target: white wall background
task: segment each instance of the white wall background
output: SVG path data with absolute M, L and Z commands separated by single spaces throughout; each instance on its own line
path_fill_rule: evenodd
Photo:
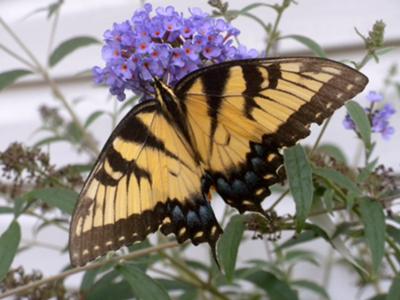
M 312 38 L 317 41 L 326 49 L 331 49 L 330 57 L 336 59 L 351 58 L 358 61 L 362 56 L 362 43 L 353 30 L 356 26 L 362 33 L 366 33 L 377 19 L 383 19 L 387 25 L 386 38 L 393 45 L 400 46 L 400 0 L 366 0 L 362 1 L 348 0 L 298 0 L 299 5 L 292 6 L 283 17 L 280 28 L 283 34 L 301 34 Z M 17 140 L 30 145 L 39 137 L 31 135 L 39 126 L 38 107 L 42 104 L 58 106 L 47 86 L 38 78 L 31 76 L 0 93 L 0 151 L 4 150 L 10 143 Z M 55 41 L 56 45 L 68 38 L 80 35 L 91 35 L 100 39 L 104 30 L 109 28 L 113 22 L 119 22 L 131 17 L 133 11 L 140 6 L 140 2 L 131 0 L 88 0 L 84 1 L 67 0 L 63 7 Z M 107 101 L 107 91 L 102 88 L 95 88 L 89 78 L 75 78 L 77 73 L 94 65 L 102 65 L 99 46 L 92 46 L 74 53 L 54 68 L 51 72 L 60 83 L 60 87 L 70 101 L 78 98 L 85 100 L 79 104 L 79 114 L 82 119 L 97 109 L 112 109 L 115 100 Z M 47 0 L 0 0 L 0 17 L 4 19 L 37 56 L 44 63 L 47 53 L 50 24 L 42 13 L 25 18 L 31 12 L 52 2 Z M 14 261 L 14 266 L 23 265 L 28 269 L 42 269 L 46 275 L 56 274 L 67 262 L 67 256 L 60 256 L 57 252 L 40 248 L 33 251 L 20 253 Z M 366 299 L 373 291 L 367 290 L 360 296 L 356 294 L 356 278 L 341 268 L 335 268 L 328 288 L 333 299 Z M 341 124 L 344 114 L 343 108 L 336 115 L 323 140 L 333 142 L 344 148 L 350 157 L 354 157 L 357 143 L 353 133 L 342 128 Z M 399 48 L 383 57 L 380 64 L 370 63 L 363 71 L 371 79 L 367 90 L 381 89 L 384 77 L 392 64 L 399 61 Z M 382 162 L 400 170 L 398 151 L 400 147 L 400 121 L 397 115 L 394 122 L 397 132 L 392 141 L 379 143 L 376 152 Z M 265 35 L 257 24 L 248 19 L 240 18 L 233 23 L 244 32 L 240 37 L 241 42 L 251 47 L 261 50 L 265 41 Z M 61 164 L 86 160 L 87 158 L 76 154 L 66 144 L 56 144 L 50 148 L 52 163 Z M 239 254 L 241 258 L 265 256 L 264 242 L 252 241 L 242 246 Z M 182 1 L 149 1 L 155 6 L 173 4 L 180 10 L 186 12 L 188 7 L 196 6 L 211 11 L 205 1 L 186 0 Z M 39 237 L 41 241 L 63 247 L 67 240 L 67 234 L 51 230 L 41 232 Z M 109 119 L 101 118 L 93 127 L 100 146 L 111 131 Z M 279 47 L 280 54 L 304 54 L 305 48 L 296 42 L 285 40 Z M 0 50 L 0 72 L 23 66 Z M 296 273 L 301 278 L 322 278 L 321 269 L 305 266 Z M 29 241 L 35 222 L 28 218 L 23 218 L 23 238 Z M 0 27 L 0 43 L 22 53 Z M 263 19 L 273 20 L 275 14 L 266 8 L 261 8 L 255 13 Z M 308 245 L 323 254 L 328 248 L 322 241 Z M 0 233 L 4 230 L 11 219 L 0 214 Z M 230 1 L 231 8 L 240 8 L 254 1 Z M 389 93 L 386 98 L 396 102 L 398 109 L 400 101 L 393 93 Z M 304 142 L 311 143 L 320 129 L 314 127 L 313 135 Z M 290 199 L 280 208 L 282 212 L 290 210 Z M 219 213 L 222 209 L 221 201 L 215 201 L 215 208 Z M 316 299 L 313 295 L 305 294 L 303 299 Z M 359 103 L 365 103 L 364 94 L 358 97 Z M 205 248 L 197 247 L 194 253 L 202 252 Z M 71 285 L 77 282 L 76 278 L 68 281 Z

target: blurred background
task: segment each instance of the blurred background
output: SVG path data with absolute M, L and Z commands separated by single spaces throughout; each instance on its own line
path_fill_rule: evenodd
M 381 19 L 386 23 L 385 45 L 397 48 L 382 56 L 379 65 L 372 61 L 362 70 L 369 78 L 370 82 L 365 92 L 355 99 L 364 106 L 367 102 L 365 98 L 367 90 L 383 91 L 384 81 L 391 67 L 400 62 L 400 4 L 398 0 L 331 1 L 309 0 L 298 0 L 298 5 L 291 6 L 281 20 L 280 28 L 283 35 L 300 34 L 311 38 L 319 43 L 332 59 L 340 60 L 347 59 L 358 61 L 364 56 L 363 40 L 356 34 L 354 26 L 364 35 L 370 30 L 375 21 Z M 0 92 L 0 151 L 5 150 L 10 143 L 18 141 L 30 146 L 46 135 L 36 132 L 40 125 L 39 106 L 59 107 L 47 84 L 39 77 L 27 76 L 12 86 Z M 49 71 L 70 103 L 75 103 L 76 111 L 82 120 L 97 110 L 113 111 L 120 103 L 110 97 L 107 88 L 95 87 L 87 70 L 96 65 L 103 66 L 101 55 L 101 45 L 93 45 L 74 52 Z M 112 26 L 113 22 L 121 22 L 131 17 L 134 10 L 141 6 L 143 2 L 130 0 L 88 0 L 84 1 L 66 0 L 63 6 L 53 44 L 53 48 L 65 40 L 77 36 L 91 36 L 101 40 L 103 32 Z M 49 52 L 50 23 L 46 17 L 46 12 L 31 14 L 37 9 L 48 6 L 54 0 L 0 0 L 0 16 L 13 30 L 44 65 Z M 27 270 L 40 269 L 47 275 L 55 274 L 68 264 L 68 257 L 49 248 L 64 248 L 68 238 L 67 233 L 54 229 L 41 231 L 38 237 L 45 247 L 20 253 L 14 261 L 13 266 L 23 265 Z M 335 143 L 344 149 L 350 161 L 357 162 L 358 144 L 354 132 L 343 129 L 342 122 L 346 111 L 342 109 L 335 114 L 322 142 Z M 355 279 L 345 269 L 338 266 L 329 281 L 329 291 L 333 299 L 367 299 L 368 290 L 358 296 Z M 395 115 L 393 122 L 396 132 L 391 140 L 379 142 L 375 154 L 380 157 L 380 162 L 400 171 L 400 119 Z M 238 38 L 242 44 L 261 51 L 265 48 L 266 35 L 260 26 L 251 19 L 240 17 L 232 23 L 243 32 Z M 89 157 L 74 151 L 67 143 L 59 142 L 48 147 L 52 164 L 63 165 L 72 162 L 87 162 Z M 310 55 L 309 50 L 295 40 L 283 40 L 275 50 L 278 56 L 301 55 Z M 182 1 L 149 1 L 154 7 L 170 4 L 186 14 L 189 7 L 202 7 L 207 13 L 212 11 L 205 1 L 186 0 Z M 98 145 L 102 145 L 111 132 L 112 124 L 108 117 L 102 116 L 91 127 Z M 239 257 L 246 258 L 264 254 L 264 241 L 249 241 L 240 247 Z M 24 67 L 0 49 L 0 72 Z M 23 240 L 27 242 L 33 239 L 34 218 L 25 217 L 20 221 L 23 228 Z M 324 279 L 320 268 L 305 265 L 303 269 L 296 270 L 297 274 L 307 277 Z M 0 42 L 20 54 L 21 52 L 4 30 L 0 27 Z M 387 90 L 384 98 L 400 109 L 400 100 L 395 90 Z M 260 8 L 254 12 L 261 19 L 274 19 L 275 13 L 266 8 Z M 306 245 L 322 253 L 329 248 L 321 241 Z M 292 202 L 288 199 L 277 209 L 281 213 L 291 212 Z M 0 215 L 0 232 L 4 231 L 11 219 L 5 215 Z M 313 125 L 313 134 L 301 143 L 312 144 L 320 129 Z M 239 9 L 248 3 L 243 1 L 230 0 L 230 7 Z M 222 201 L 217 200 L 212 204 L 220 216 L 223 206 Z M 193 256 L 206 250 L 202 245 L 193 249 Z M 68 279 L 68 284 L 75 285 L 79 276 Z M 303 299 L 318 299 L 313 295 L 305 294 Z M 273 4 L 274 0 L 263 2 Z

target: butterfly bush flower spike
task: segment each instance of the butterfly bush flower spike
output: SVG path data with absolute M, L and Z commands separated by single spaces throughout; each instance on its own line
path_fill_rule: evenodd
M 371 128 L 372 132 L 376 133 L 380 133 L 384 140 L 389 140 L 395 132 L 394 127 L 390 125 L 389 120 L 396 112 L 393 106 L 389 103 L 385 104 L 379 108 L 376 107 L 377 104 L 383 102 L 383 95 L 379 93 L 374 91 L 370 91 L 366 97 L 370 104 L 369 107 L 364 108 L 371 122 Z M 343 121 L 343 126 L 347 129 L 355 130 L 356 128 L 354 123 L 350 116 L 348 113 Z
M 127 89 L 146 98 L 151 98 L 154 91 L 152 83 L 155 76 L 173 87 L 185 75 L 204 66 L 225 61 L 237 59 L 253 58 L 258 56 L 257 50 L 252 49 L 248 50 L 244 45 L 234 46 L 234 38 L 239 35 L 239 30 L 223 20 L 213 18 L 198 8 L 189 8 L 189 17 L 185 17 L 171 6 L 157 8 L 154 12 L 151 4 L 145 4 L 144 8 L 135 12 L 132 18 L 119 24 L 115 23 L 112 28 L 104 33 L 104 45 L 102 51 L 102 56 L 105 62 L 105 67 L 93 67 L 93 75 L 96 83 L 108 85 L 110 92 L 120 100 L 125 100 Z

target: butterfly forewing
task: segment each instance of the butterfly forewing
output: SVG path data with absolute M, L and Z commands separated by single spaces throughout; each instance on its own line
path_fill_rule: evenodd
M 242 212 L 249 210 L 261 211 L 260 202 L 270 193 L 268 186 L 284 179 L 280 149 L 292 145 L 309 134 L 309 125 L 314 122 L 319 124 L 347 101 L 363 90 L 368 80 L 363 74 L 345 65 L 327 59 L 299 58 L 260 59 L 229 62 L 198 70 L 187 76 L 179 82 L 175 89 L 177 97 L 181 99 L 187 113 L 187 120 L 193 132 L 193 142 L 206 166 L 208 172 L 211 176 L 218 192 L 226 202 L 237 208 Z

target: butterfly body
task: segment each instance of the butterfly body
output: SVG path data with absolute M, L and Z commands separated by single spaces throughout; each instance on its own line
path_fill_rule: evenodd
M 329 59 L 298 58 L 257 59 L 226 62 L 197 70 L 184 77 L 173 88 L 155 79 L 155 99 L 144 102 L 134 107 L 122 120 L 109 138 L 84 186 L 72 219 L 70 237 L 70 251 L 72 264 L 81 265 L 111 250 L 142 240 L 150 233 L 160 229 L 165 234 L 174 233 L 180 243 L 190 238 L 193 244 L 208 242 L 215 251 L 215 243 L 222 232 L 208 200 L 209 191 L 212 187 L 227 204 L 236 208 L 242 213 L 246 211 L 262 211 L 261 203 L 270 193 L 269 186 L 285 179 L 281 149 L 292 145 L 309 134 L 309 125 L 314 122 L 319 124 L 341 106 L 365 87 L 368 79 L 357 71 Z

